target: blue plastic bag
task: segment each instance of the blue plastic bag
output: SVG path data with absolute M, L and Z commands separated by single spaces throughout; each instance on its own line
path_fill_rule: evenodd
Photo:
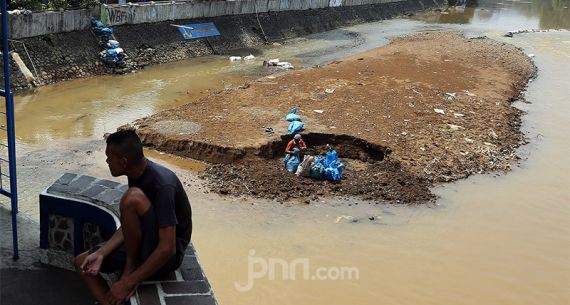
M 285 120 L 290 122 L 297 121 L 301 121 L 301 117 L 300 116 L 296 114 L 297 110 L 294 106 L 286 117 Z
M 106 27 L 104 28 L 97 28 L 93 30 L 93 33 L 98 36 L 111 36 L 113 33 L 113 29 L 111 28 Z
M 118 41 L 114 40 L 109 40 L 109 42 L 107 44 L 108 48 L 113 49 L 119 48 L 119 44 L 120 45 Z
M 284 166 L 286 166 L 289 160 L 292 156 L 289 154 L 285 154 L 287 155 L 283 158 L 282 162 Z
M 288 128 L 288 133 L 291 134 L 298 132 L 302 130 L 304 126 L 304 123 L 300 121 L 295 121 L 291 122 Z
M 285 120 L 290 122 L 297 121 L 301 121 L 301 117 L 299 115 L 292 113 L 291 113 L 286 116 Z
M 100 21 L 95 19 L 91 19 L 91 25 L 94 27 L 100 27 L 100 28 L 104 27 L 104 24 Z
M 342 180 L 342 169 L 344 165 L 338 161 L 338 156 L 337 152 L 333 150 L 326 153 L 326 157 L 319 156 L 313 167 L 311 171 L 311 176 L 319 180 L 319 170 L 320 172 L 320 179 L 332 181 L 337 181 Z M 315 168 L 314 173 L 314 177 L 313 174 L 313 168 Z
M 336 151 L 332 150 L 333 151 L 327 151 L 326 154 L 326 159 L 324 162 L 325 167 L 329 167 L 330 166 L 334 163 L 338 161 L 338 155 Z
M 289 157 L 286 163 L 286 168 L 288 172 L 294 173 L 296 172 L 298 167 L 301 162 L 299 154 L 300 150 L 296 148 L 293 149 L 294 155 L 289 155 Z
M 342 168 L 345 166 L 341 163 L 336 162 L 325 168 L 323 175 L 325 180 L 333 181 L 337 181 L 342 180 L 343 176 L 342 175 Z

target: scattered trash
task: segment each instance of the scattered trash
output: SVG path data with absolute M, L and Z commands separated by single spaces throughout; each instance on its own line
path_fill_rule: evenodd
M 464 114 L 458 113 L 454 113 L 454 115 L 456 118 L 460 118 L 464 117 Z
M 291 63 L 287 62 L 282 62 L 277 58 L 278 59 L 273 59 L 266 61 L 263 62 L 263 66 L 265 67 L 269 67 L 273 66 L 275 67 L 279 67 L 283 69 L 294 69 L 294 67 Z
M 229 59 L 231 62 L 235 62 L 243 60 L 242 59 L 242 57 L 238 56 L 230 56 Z
M 565 32 L 570 31 L 570 30 L 566 29 L 543 29 L 545 30 L 537 29 L 518 29 L 520 30 L 515 30 L 507 32 L 504 36 L 507 37 L 511 37 L 511 38 L 516 34 L 528 33 L 547 32 Z
M 325 110 L 312 110 L 316 113 L 322 114 L 324 111 Z
M 494 130 L 492 128 L 489 133 L 489 137 L 490 135 L 493 139 L 497 139 L 498 137 L 498 136 Z
M 464 127 L 457 125 L 452 124 L 448 124 L 448 125 L 453 131 L 457 131 L 461 129 L 464 129 Z
M 119 48 L 119 42 L 115 40 L 109 40 L 107 43 L 107 47 L 111 49 L 114 49 Z
M 27 15 L 32 14 L 32 11 L 25 9 L 14 9 L 16 10 L 8 11 L 6 12 L 10 15 L 18 16 L 19 15 Z
M 467 90 L 465 90 L 465 92 L 468 96 L 473 97 L 477 97 L 475 96 L 477 95 L 472 93 Z
M 445 111 L 441 109 L 438 109 L 434 108 L 434 111 L 439 114 L 445 114 Z
M 534 58 L 536 56 L 533 54 L 528 54 L 529 59 L 530 58 Z
M 274 132 L 273 128 L 269 127 L 267 127 L 266 129 L 265 127 L 265 132 L 270 133 L 274 133 Z
M 358 220 L 352 216 L 342 215 L 343 216 L 338 216 L 335 222 L 335 223 L 339 223 L 344 220 L 344 221 L 352 223 L 358 222 Z
M 111 67 L 125 68 L 126 66 L 125 60 L 127 56 L 124 50 L 120 46 L 119 42 L 113 38 L 113 29 L 105 26 L 106 25 L 102 22 L 93 18 L 91 21 L 92 31 L 96 36 L 100 38 L 99 44 L 104 50 L 99 53 L 99 59 L 108 66 Z
M 447 97 L 448 100 L 452 100 L 456 98 L 456 93 L 444 93 L 448 96 Z
M 281 62 L 277 64 L 277 66 L 283 69 L 294 69 L 294 66 L 288 62 Z
M 246 61 L 254 60 L 255 58 L 255 56 L 251 54 L 249 55 L 244 57 L 243 59 Z
M 334 93 L 335 89 L 334 88 L 332 89 L 325 89 L 325 93 L 330 94 Z
M 126 55 L 123 49 L 121 48 L 117 48 L 113 49 L 108 49 L 101 52 L 100 51 L 99 58 L 106 64 L 112 66 L 112 65 L 123 66 Z

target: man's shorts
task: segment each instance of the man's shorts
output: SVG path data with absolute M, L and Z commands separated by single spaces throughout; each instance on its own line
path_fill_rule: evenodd
M 140 264 L 144 263 L 157 247 L 159 241 L 158 228 L 155 211 L 152 205 L 145 214 L 141 217 L 140 221 L 142 237 L 140 251 Z M 100 272 L 105 273 L 113 273 L 117 272 L 122 273 L 126 263 L 126 250 L 123 244 L 108 255 L 103 261 Z M 176 254 L 167 261 L 152 277 L 164 275 L 174 271 L 180 266 L 184 257 L 184 251 L 178 251 L 177 248 Z M 89 253 L 93 253 L 103 246 L 104 242 L 89 250 Z

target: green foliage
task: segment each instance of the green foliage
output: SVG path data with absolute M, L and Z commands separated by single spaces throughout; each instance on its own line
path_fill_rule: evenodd
M 48 5 L 49 8 L 52 9 L 58 10 L 59 9 L 66 9 L 71 7 L 67 1 L 68 0 L 49 0 Z
M 41 1 L 37 0 L 13 0 L 9 2 L 8 7 L 9 10 L 20 9 L 27 9 L 33 11 L 40 11 L 44 9 L 44 5 Z
M 67 0 L 68 3 L 71 8 L 90 8 L 95 6 L 99 4 L 100 2 L 97 0 Z

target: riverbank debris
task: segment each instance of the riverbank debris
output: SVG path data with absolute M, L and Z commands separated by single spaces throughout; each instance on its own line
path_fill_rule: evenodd
M 487 39 L 470 40 L 457 33 L 431 32 L 397 37 L 388 46 L 352 56 L 320 67 L 274 74 L 272 81 L 252 82 L 246 90 L 234 87 L 134 122 L 144 144 L 163 151 L 212 163 L 202 175 L 209 190 L 223 195 L 257 197 L 285 201 L 295 199 L 304 200 L 310 196 L 357 197 L 365 200 L 415 203 L 433 200 L 430 186 L 463 178 L 475 173 L 509 170 L 517 146 L 524 141 L 520 128 L 522 112 L 510 104 L 518 98 L 527 82 L 536 72 L 531 61 L 519 48 Z M 333 144 L 344 164 L 343 179 L 335 182 L 307 179 L 288 173 L 281 162 L 284 149 L 291 136 L 286 134 L 287 123 L 283 113 L 300 105 L 304 110 L 301 117 L 307 124 L 303 136 L 318 152 L 327 143 Z M 174 119 L 195 122 L 202 127 L 196 134 L 181 136 L 156 127 L 156 122 Z M 463 93 L 467 89 L 476 90 L 477 98 Z M 270 126 L 276 131 L 269 135 L 261 126 Z M 221 114 L 225 115 L 223 120 L 207 119 Z M 326 94 L 324 90 L 336 88 L 333 94 Z M 447 100 L 447 93 L 455 94 L 452 101 Z M 489 133 L 492 128 L 497 138 Z

